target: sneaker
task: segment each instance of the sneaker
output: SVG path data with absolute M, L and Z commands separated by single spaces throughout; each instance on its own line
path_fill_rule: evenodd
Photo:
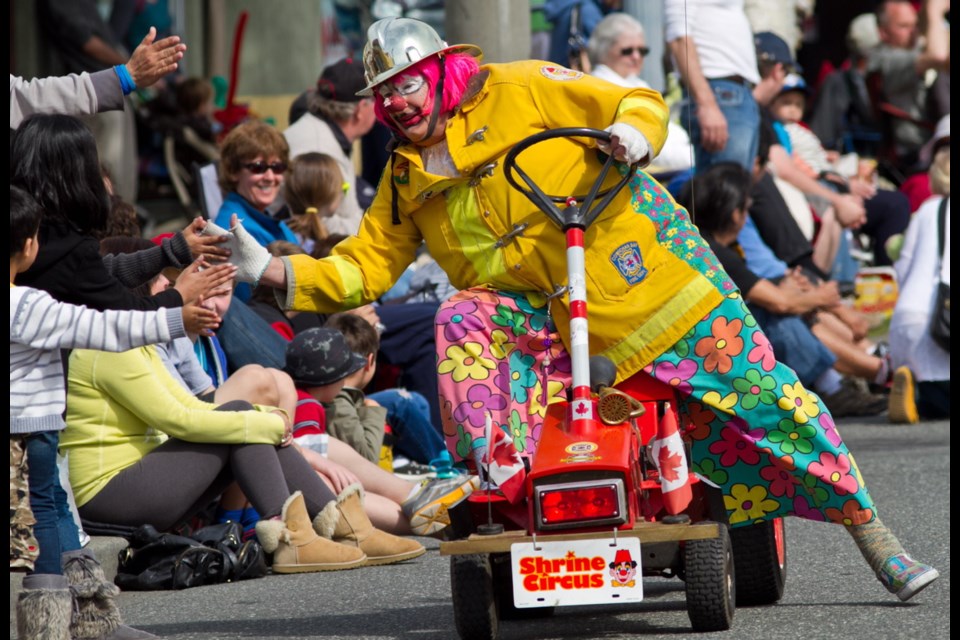
M 939 577 L 939 572 L 934 568 L 926 564 L 917 561 L 905 554 L 899 554 L 887 560 L 877 575 L 888 591 L 894 594 L 902 601 L 907 601 Z
M 426 479 L 421 482 L 419 491 L 401 505 L 402 511 L 409 521 L 413 534 L 426 536 L 435 534 L 450 524 L 449 510 L 468 497 L 478 487 L 478 478 L 474 476 L 461 476 L 451 479 Z
M 436 470 L 431 466 L 408 460 L 406 460 L 393 467 L 393 473 L 398 476 L 406 480 L 414 481 L 432 478 L 436 477 Z
M 435 458 L 430 461 L 430 466 L 435 469 L 437 478 L 446 479 L 458 477 L 462 473 L 453 466 L 453 460 L 451 455 L 445 449 Z
M 857 380 L 850 378 L 844 378 L 838 391 L 829 395 L 822 396 L 822 400 L 830 411 L 834 418 L 845 417 L 870 416 L 876 415 L 884 411 L 887 407 L 887 397 L 870 393 L 865 387 L 860 385 Z
M 911 370 L 905 366 L 901 366 L 894 371 L 892 385 L 888 405 L 888 415 L 890 422 L 900 424 L 915 424 L 920 420 L 916 404 L 915 387 L 914 377 Z

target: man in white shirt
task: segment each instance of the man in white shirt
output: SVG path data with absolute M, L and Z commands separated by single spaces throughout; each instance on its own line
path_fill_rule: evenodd
M 695 152 L 696 172 L 702 172 L 715 162 L 734 161 L 750 170 L 757 152 L 759 140 L 759 110 L 750 90 L 760 81 L 751 28 L 744 10 L 744 0 L 664 0 L 665 39 L 683 81 L 686 100 L 681 110 L 681 124 L 688 129 Z

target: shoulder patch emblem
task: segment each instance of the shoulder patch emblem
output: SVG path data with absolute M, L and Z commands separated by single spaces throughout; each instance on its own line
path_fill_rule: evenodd
M 545 65 L 540 67 L 540 73 L 545 77 L 552 80 L 562 81 L 575 80 L 579 79 L 584 75 L 583 72 L 572 70 L 561 66 Z
M 401 160 L 394 165 L 393 170 L 393 179 L 395 183 L 404 185 L 409 183 L 409 161 L 405 160 Z
M 624 244 L 617 248 L 610 256 L 610 260 L 627 283 L 632 286 L 641 282 L 647 276 L 647 270 L 643 265 L 638 243 L 632 241 Z

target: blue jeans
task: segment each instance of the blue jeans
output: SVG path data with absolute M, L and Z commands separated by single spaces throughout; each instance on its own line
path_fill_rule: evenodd
M 811 331 L 801 317 L 793 315 L 776 315 L 754 306 L 750 306 L 751 311 L 772 345 L 774 353 L 779 361 L 793 369 L 804 386 L 811 388 L 815 380 L 835 363 L 836 358 Z
M 722 150 L 715 152 L 708 152 L 702 146 L 702 137 L 695 105 L 686 93 L 680 114 L 681 122 L 685 127 L 689 125 L 689 134 L 694 150 L 696 166 L 695 173 L 701 173 L 717 162 L 729 161 L 737 163 L 751 171 L 758 151 L 760 116 L 759 109 L 749 87 L 728 80 L 708 80 L 715 97 L 717 104 L 727 121 L 728 141 Z
M 69 508 L 66 493 L 60 484 L 57 463 L 57 452 L 59 441 L 59 431 L 46 431 L 29 435 L 25 439 L 29 481 L 30 502 L 35 519 L 34 534 L 39 546 L 39 553 L 33 572 L 43 574 L 62 574 L 61 563 L 61 553 L 80 549 L 79 533 Z
M 246 304 L 234 297 L 217 331 L 217 337 L 226 356 L 230 374 L 247 364 L 258 364 L 264 367 L 280 369 L 284 368 L 287 341 L 281 336 L 262 318 Z
M 373 393 L 368 396 L 387 409 L 387 422 L 391 425 L 395 437 L 394 452 L 404 456 L 413 461 L 426 464 L 439 456 L 441 452 L 447 450 L 439 431 L 431 424 L 429 404 L 423 395 L 402 389 L 391 389 Z

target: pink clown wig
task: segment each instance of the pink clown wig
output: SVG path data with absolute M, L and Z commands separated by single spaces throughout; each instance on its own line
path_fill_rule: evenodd
M 466 90 L 469 79 L 479 71 L 479 64 L 473 56 L 461 53 L 455 53 L 442 56 L 442 62 L 445 66 L 444 84 L 441 99 L 441 113 L 449 113 L 460 103 Z M 420 73 L 426 80 L 431 101 L 440 75 L 440 68 L 441 58 L 435 55 L 422 60 L 403 71 L 400 75 Z M 375 90 L 374 92 L 374 106 L 377 119 L 395 132 L 399 133 L 397 126 L 387 112 Z

